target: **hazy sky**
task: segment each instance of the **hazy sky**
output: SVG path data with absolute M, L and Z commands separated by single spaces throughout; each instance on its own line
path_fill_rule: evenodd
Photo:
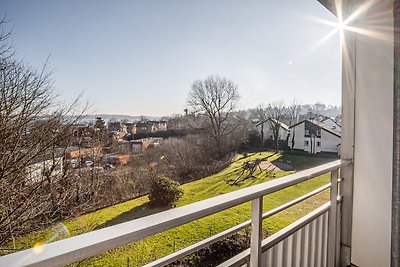
M 329 26 L 319 24 L 308 17 L 317 17 L 336 22 L 335 17 L 315 0 L 268 0 L 256 1 L 240 0 L 195 0 L 67 1 L 38 1 L 0 0 L 0 13 L 5 13 L 13 30 L 12 41 L 19 57 L 39 68 L 50 54 L 50 66 L 56 70 L 53 79 L 62 99 L 71 100 L 84 90 L 84 99 L 91 103 L 97 113 L 140 115 L 167 115 L 183 112 L 189 89 L 194 79 L 204 79 L 211 74 L 218 74 L 231 79 L 238 84 L 241 97 L 240 108 L 254 107 L 261 103 L 282 100 L 289 102 L 294 98 L 305 104 L 319 101 L 328 104 L 340 104 L 340 43 L 338 33 L 322 45 L 314 46 L 333 29 Z

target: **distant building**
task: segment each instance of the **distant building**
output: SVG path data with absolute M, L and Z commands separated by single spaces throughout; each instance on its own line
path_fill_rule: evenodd
M 174 118 L 170 118 L 167 123 L 167 130 L 183 130 L 186 124 L 184 123 L 185 119 L 184 117 L 172 117 Z
M 273 128 L 271 127 L 271 123 L 276 123 L 277 121 L 273 119 L 269 118 L 265 120 L 257 123 L 256 127 L 262 128 L 260 127 L 263 126 L 263 140 L 272 140 L 274 139 L 273 134 Z M 278 140 L 282 141 L 286 141 L 288 137 L 289 134 L 290 136 L 290 130 L 288 126 L 282 122 L 278 122 L 280 127 L 279 130 Z
M 108 125 L 108 131 L 113 134 L 119 139 L 123 138 L 128 133 L 127 128 L 128 127 L 121 122 L 119 121 L 117 122 L 109 122 Z
M 148 148 L 152 146 L 155 147 L 160 145 L 163 139 L 161 138 L 143 138 L 145 139 L 134 140 L 130 141 L 132 152 L 133 154 L 137 154 L 142 153 Z
M 167 122 L 165 121 L 148 121 L 146 122 L 138 122 L 136 125 L 136 134 L 147 134 L 156 132 L 167 131 Z
M 328 118 L 323 119 L 321 122 L 332 130 L 339 132 L 341 132 L 341 125 L 334 119 L 330 117 L 326 117 Z
M 127 133 L 132 135 L 136 134 L 136 127 L 137 123 L 131 122 L 126 122 L 122 123 L 127 127 Z
M 72 126 L 72 132 L 73 136 L 77 138 L 90 137 L 94 135 L 95 129 L 92 127 L 87 125 L 81 124 L 76 124 Z
M 124 154 L 126 155 L 117 155 L 107 156 L 103 158 L 103 161 L 109 164 L 116 165 L 122 165 L 127 164 L 131 159 L 131 157 L 132 156 Z
M 335 130 L 331 129 L 331 127 L 326 125 L 321 122 L 318 122 L 314 120 L 304 120 L 290 127 L 291 131 L 291 137 L 289 141 L 289 145 L 292 149 L 299 150 L 314 154 L 323 152 L 332 153 L 338 153 L 340 148 L 341 136 L 340 132 Z
M 101 147 L 86 148 L 72 147 L 68 147 L 65 151 L 65 158 L 68 159 L 75 159 L 79 158 L 83 156 L 90 155 L 96 155 L 101 153 L 102 149 Z
M 37 162 L 26 167 L 26 180 L 33 183 L 42 181 L 44 179 L 49 176 L 53 177 L 58 174 L 62 173 L 64 165 L 63 159 L 62 157 L 58 157 L 53 159 L 41 160 Z
M 138 122 L 136 125 L 136 134 L 146 134 L 155 132 L 155 128 L 153 124 L 149 122 Z
M 167 131 L 167 122 L 165 121 L 152 121 L 152 122 L 155 126 L 157 132 L 163 131 Z

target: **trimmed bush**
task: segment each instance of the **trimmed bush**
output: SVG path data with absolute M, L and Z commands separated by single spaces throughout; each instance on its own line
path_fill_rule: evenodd
M 175 206 L 176 202 L 181 198 L 183 194 L 183 190 L 179 187 L 179 183 L 176 182 L 165 176 L 161 176 L 154 178 L 149 193 L 150 205 L 155 206 L 167 207 L 171 207 Z

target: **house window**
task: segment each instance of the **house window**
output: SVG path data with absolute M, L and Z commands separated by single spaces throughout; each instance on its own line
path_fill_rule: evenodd
M 304 144 L 305 146 L 309 146 L 309 141 L 305 141 Z
M 305 131 L 305 135 L 308 136 L 309 134 L 309 130 L 307 128 Z
M 321 142 L 319 141 L 317 141 L 317 147 L 320 147 L 321 146 Z
M 321 131 L 319 130 L 317 130 L 316 133 L 317 136 L 320 136 L 321 135 Z

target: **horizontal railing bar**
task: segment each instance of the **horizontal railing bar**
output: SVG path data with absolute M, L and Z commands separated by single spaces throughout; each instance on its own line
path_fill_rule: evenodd
M 218 241 L 250 226 L 251 222 L 252 221 L 248 220 L 235 226 L 215 235 L 196 243 L 178 251 L 152 262 L 143 267 L 152 267 L 163 266 L 193 253 Z M 331 184 L 329 183 L 325 185 L 302 196 L 284 204 L 263 214 L 261 218 L 265 219 L 274 215 L 309 198 L 328 189 Z
M 329 183 L 308 193 L 298 198 L 286 203 L 282 205 L 263 214 L 263 219 L 265 219 L 274 215 L 280 212 L 297 204 L 309 198 L 330 188 L 331 183 Z
M 60 266 L 79 261 L 98 254 L 145 238 L 170 229 L 215 213 L 241 204 L 262 196 L 266 195 L 305 181 L 350 164 L 350 160 L 337 160 L 332 162 L 270 181 L 225 194 L 177 208 L 152 215 L 116 225 L 105 228 L 51 243 L 43 245 L 39 254 L 33 249 L 29 249 L 6 256 L 0 257 L 0 266 Z
M 233 267 L 246 265 L 246 267 L 249 263 L 250 257 L 250 249 L 247 249 L 242 252 L 238 254 L 221 264 L 216 267 Z
M 288 226 L 267 238 L 262 241 L 262 253 L 266 252 L 267 250 L 280 242 L 312 221 L 329 210 L 330 206 L 330 202 L 328 202 Z M 244 264 L 248 262 L 250 255 L 250 249 L 247 249 L 221 264 L 217 267 L 224 267 L 239 266 Z
M 193 253 L 218 241 L 250 226 L 250 220 L 240 224 L 208 238 L 201 241 L 185 248 L 161 258 L 146 265 L 143 267 L 151 267 L 162 266 L 166 265 Z

